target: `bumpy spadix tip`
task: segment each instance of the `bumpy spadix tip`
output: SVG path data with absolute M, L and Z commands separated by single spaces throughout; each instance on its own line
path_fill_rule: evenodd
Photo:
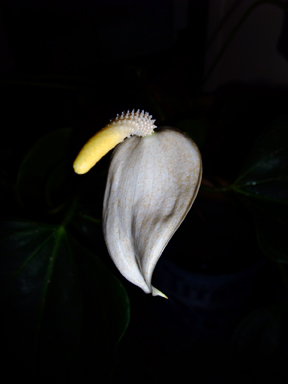
M 131 130 L 131 135 L 136 135 L 141 137 L 146 136 L 152 133 L 156 127 L 154 124 L 155 120 L 152 120 L 152 116 L 147 112 L 141 111 L 141 113 L 139 109 L 135 113 L 135 110 L 124 112 L 123 111 L 121 115 L 117 115 L 116 118 L 111 120 L 110 124 L 118 126 L 125 126 Z
M 120 115 L 117 115 L 116 118 L 111 120 L 109 124 L 94 135 L 84 146 L 79 153 L 73 165 L 74 171 L 79 174 L 83 174 L 87 172 L 106 154 L 118 144 L 131 135 L 144 136 L 150 135 L 156 127 L 154 124 L 155 120 L 153 120 L 151 115 L 147 112 L 141 111 L 138 109 L 135 113 L 135 110 L 124 112 Z

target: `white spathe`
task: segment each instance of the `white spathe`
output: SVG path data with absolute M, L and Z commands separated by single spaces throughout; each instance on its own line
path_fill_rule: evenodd
M 202 174 L 202 167 L 201 156 L 197 147 L 193 141 L 183 133 L 171 127 L 161 127 L 150 135 L 144 137 L 132 136 L 117 146 L 113 153 L 112 160 L 110 165 L 103 206 L 103 228 L 105 240 L 109 253 L 115 264 L 124 277 L 147 293 L 164 296 L 160 291 L 152 286 L 151 282 L 154 269 L 158 260 L 167 244 L 187 214 L 195 199 L 200 185 Z

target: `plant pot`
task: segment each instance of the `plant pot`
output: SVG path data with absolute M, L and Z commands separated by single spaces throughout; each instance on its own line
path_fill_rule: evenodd
M 181 226 L 169 243 L 158 263 L 153 276 L 153 285 L 159 289 L 168 296 L 169 300 L 157 300 L 154 305 L 155 311 L 162 322 L 174 330 L 176 337 L 181 338 L 185 341 L 207 340 L 224 336 L 238 321 L 258 274 L 266 262 L 258 247 L 252 219 L 250 214 L 233 200 L 220 198 L 214 195 L 208 198 L 200 194 L 191 210 Z
M 154 285 L 160 288 L 167 295 L 169 300 L 165 301 L 160 299 L 155 302 L 154 309 L 161 322 L 172 328 L 175 335 L 180 338 L 189 342 L 193 341 L 208 340 L 225 336 L 237 323 L 247 300 L 253 288 L 254 282 L 257 276 L 265 264 L 266 259 L 262 258 L 244 270 L 228 274 L 211 275 L 191 272 L 180 267 L 168 260 L 164 259 L 160 260 L 154 275 Z

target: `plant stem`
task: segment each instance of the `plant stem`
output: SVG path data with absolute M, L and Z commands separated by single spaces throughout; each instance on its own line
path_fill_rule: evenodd
M 204 192 L 205 191 L 213 193 L 217 192 L 224 193 L 231 192 L 233 188 L 232 189 L 230 185 L 225 187 L 212 187 L 201 184 L 201 188 Z
M 78 205 L 78 197 L 74 197 L 71 204 L 68 208 L 65 215 L 63 220 L 61 224 L 61 226 L 66 227 L 69 223 L 73 217 L 75 212 Z

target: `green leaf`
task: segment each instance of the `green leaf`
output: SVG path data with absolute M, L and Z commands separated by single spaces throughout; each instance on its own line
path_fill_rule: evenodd
M 103 253 L 107 254 L 107 248 L 103 238 L 102 227 L 102 220 L 97 219 L 90 214 L 86 214 L 78 211 L 78 214 L 74 216 L 71 222 L 71 230 L 76 233 L 77 238 L 81 239 L 81 243 L 86 245 L 87 248 L 92 251 L 103 254 Z
M 75 264 L 67 237 L 67 233 L 63 227 L 54 227 L 42 224 L 20 221 L 0 221 L 0 244 L 1 256 L 0 260 L 1 280 L 1 296 L 2 306 L 4 310 L 2 319 L 5 325 L 6 332 L 5 337 L 12 357 L 17 349 L 17 354 L 30 368 L 36 368 L 35 355 L 41 344 L 41 338 L 45 335 L 53 339 L 60 354 L 65 348 L 69 353 L 63 358 L 69 360 L 75 354 L 80 344 L 82 321 L 82 302 L 80 284 Z
M 254 216 L 258 241 L 261 249 L 266 256 L 278 262 L 288 262 L 288 243 L 287 239 L 288 227 L 288 123 L 288 117 L 285 117 L 273 123 L 259 139 L 247 159 L 240 175 L 232 187 L 235 192 L 240 194 L 244 203 L 252 212 Z
M 288 355 L 287 350 L 288 334 L 287 330 L 288 312 L 288 307 L 286 303 L 267 307 L 257 310 L 245 318 L 238 326 L 235 331 L 231 341 L 230 359 L 229 363 L 236 371 L 247 374 L 255 379 L 257 383 L 283 383 L 288 381 L 288 373 L 286 368 Z
M 247 159 L 238 178 L 233 186 L 235 191 L 250 196 L 257 198 L 269 200 L 288 205 L 288 117 L 285 117 L 273 123 L 259 139 Z
M 1 220 L 0 225 L 0 272 L 1 312 L 2 346 L 6 352 L 7 365 L 12 362 L 18 364 L 22 374 L 34 371 L 36 376 L 39 372 L 48 370 L 51 378 L 60 372 L 70 379 L 87 375 L 108 377 L 113 368 L 115 348 L 125 331 L 129 320 L 129 303 L 127 295 L 122 285 L 105 267 L 97 257 L 89 252 L 74 240 L 63 226 L 52 226 L 32 222 Z
M 130 309 L 128 296 L 123 286 L 118 279 L 111 274 L 98 257 L 97 257 L 73 239 L 71 239 L 76 257 L 79 272 L 84 289 L 87 294 L 87 302 L 90 308 L 89 310 L 90 316 L 89 322 L 93 323 L 92 325 L 95 332 L 99 336 L 95 342 L 100 343 L 100 339 L 103 344 L 101 351 L 103 354 L 104 348 L 108 349 L 113 348 L 120 340 L 124 334 L 128 325 L 130 316 Z M 94 337 L 90 333 L 89 338 Z
M 37 141 L 28 152 L 23 161 L 19 170 L 16 185 L 16 192 L 18 199 L 22 204 L 39 202 L 46 205 L 51 206 L 55 203 L 59 203 L 65 196 L 62 191 L 66 191 L 70 183 L 70 178 L 73 173 L 71 162 L 68 155 L 71 135 L 71 128 L 64 128 L 49 133 Z

